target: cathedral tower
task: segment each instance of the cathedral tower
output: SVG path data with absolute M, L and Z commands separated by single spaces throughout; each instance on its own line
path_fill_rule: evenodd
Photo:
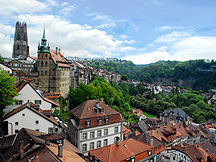
M 17 21 L 16 25 L 15 34 L 14 40 L 13 51 L 12 57 L 15 58 L 19 58 L 21 56 L 26 57 L 24 56 L 29 56 L 29 48 L 28 43 L 27 28 L 27 24 L 25 22 L 21 23 L 22 22 Z

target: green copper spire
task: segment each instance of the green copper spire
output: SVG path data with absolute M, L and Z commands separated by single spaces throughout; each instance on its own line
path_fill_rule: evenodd
M 45 32 L 45 22 L 44 25 L 43 36 L 41 40 L 44 41 L 42 40 L 46 41 Z
M 41 40 L 41 44 L 38 45 L 38 52 L 50 52 L 50 50 L 49 43 L 47 46 L 47 40 L 45 36 L 45 22 L 44 25 L 43 36 Z

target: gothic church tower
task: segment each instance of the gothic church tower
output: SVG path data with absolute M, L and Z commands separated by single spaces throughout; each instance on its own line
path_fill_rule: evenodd
M 15 34 L 14 40 L 13 51 L 12 57 L 15 58 L 19 58 L 20 56 L 25 57 L 25 56 L 29 56 L 29 48 L 28 44 L 27 29 L 27 24 L 25 22 L 21 23 L 22 22 L 17 21 L 16 25 Z

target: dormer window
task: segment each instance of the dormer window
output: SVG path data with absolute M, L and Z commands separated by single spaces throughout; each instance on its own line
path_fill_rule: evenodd
M 87 127 L 91 126 L 90 125 L 90 120 L 86 120 L 85 122 Z
M 109 123 L 109 118 L 107 117 L 105 117 L 105 122 L 106 124 Z
M 102 118 L 98 118 L 98 124 L 101 125 L 102 123 Z
M 151 150 L 148 150 L 148 154 L 149 156 L 153 153 L 152 152 Z

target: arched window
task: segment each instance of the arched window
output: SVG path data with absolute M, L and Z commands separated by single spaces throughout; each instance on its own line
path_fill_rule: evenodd
M 41 66 L 43 66 L 43 61 L 41 61 Z
M 45 54 L 46 59 L 47 58 L 47 54 Z
M 17 45 L 17 50 L 19 50 L 19 45 Z
M 45 66 L 47 66 L 47 60 L 45 63 Z

